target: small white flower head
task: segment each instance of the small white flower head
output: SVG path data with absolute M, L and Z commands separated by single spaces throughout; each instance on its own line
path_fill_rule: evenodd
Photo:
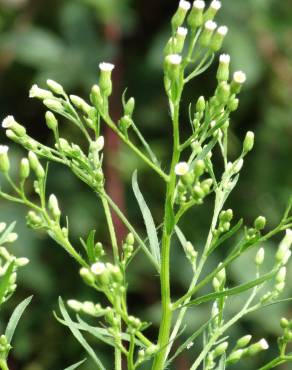
M 31 88 L 29 92 L 29 96 L 30 98 L 34 98 L 45 99 L 53 97 L 53 95 L 50 91 L 43 89 L 39 88 L 38 85 L 34 84 Z
M 246 80 L 246 74 L 244 72 L 240 71 L 236 71 L 233 76 L 234 81 L 239 84 L 243 84 Z
M 208 20 L 205 24 L 205 29 L 209 31 L 214 31 L 217 27 L 217 23 L 211 20 Z
M 6 226 L 6 223 L 2 222 L 0 224 L 0 233 L 1 233 L 5 230 Z
M 190 9 L 191 5 L 188 1 L 182 0 L 181 0 L 179 4 L 179 8 L 184 9 L 182 10 L 188 11 Z
M 262 265 L 263 261 L 264 263 L 265 252 L 264 248 L 261 247 L 258 251 L 256 255 L 255 260 L 256 265 Z
M 102 63 L 100 63 L 99 66 L 100 70 L 104 72 L 112 72 L 115 67 L 113 64 L 104 62 Z
M 177 54 L 171 54 L 166 56 L 166 62 L 173 65 L 180 65 L 182 60 L 182 59 L 181 55 Z
M 200 10 L 204 9 L 205 7 L 205 2 L 201 0 L 195 0 L 193 3 L 193 8 Z
M 226 26 L 220 26 L 217 31 L 220 35 L 225 36 L 226 36 L 226 35 L 228 32 L 228 27 Z
M 269 346 L 267 342 L 266 339 L 263 338 L 258 342 L 262 350 L 266 350 L 270 347 Z
M 210 6 L 211 8 L 217 11 L 220 10 L 221 6 L 222 6 L 221 2 L 217 0 L 213 0 Z
M 0 145 L 0 155 L 7 155 L 9 148 L 8 146 L 4 145 Z
M 287 250 L 283 257 L 282 262 L 284 265 L 287 264 L 287 263 L 291 256 L 292 252 L 289 250 Z
M 6 129 L 10 128 L 14 125 L 16 121 L 15 122 L 14 116 L 10 115 L 6 117 L 2 122 L 2 127 Z
M 175 167 L 175 174 L 178 176 L 183 176 L 187 174 L 189 170 L 189 166 L 187 162 L 182 162 L 178 163 Z
M 180 36 L 185 37 L 187 35 L 188 31 L 188 29 L 184 27 L 178 27 L 177 31 L 177 35 Z
M 221 54 L 219 59 L 220 63 L 225 64 L 229 64 L 230 62 L 230 55 L 228 54 Z
M 193 348 L 194 343 L 195 342 L 191 342 L 187 344 L 186 349 L 189 350 L 192 346 Z
M 279 283 L 283 283 L 285 280 L 287 272 L 287 270 L 285 266 L 281 267 L 276 276 L 276 282 Z
M 288 229 L 287 228 L 285 237 L 288 243 L 292 243 L 292 229 Z
M 100 262 L 98 262 L 94 263 L 91 267 L 91 272 L 96 275 L 100 275 L 104 273 L 106 269 L 106 265 L 104 263 Z

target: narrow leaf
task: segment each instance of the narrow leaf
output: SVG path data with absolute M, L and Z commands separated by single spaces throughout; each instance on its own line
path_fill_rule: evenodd
M 26 308 L 30 303 L 33 297 L 32 295 L 21 302 L 14 310 L 9 320 L 7 327 L 6 326 L 5 336 L 9 344 L 11 341 L 18 323 L 22 315 Z
M 177 226 L 175 226 L 175 232 L 183 248 L 185 248 L 185 246 L 187 242 L 187 240 L 184 235 L 180 228 Z
M 59 297 L 59 307 L 65 321 L 66 321 L 67 325 L 74 336 L 82 346 L 87 352 L 98 367 L 98 369 L 102 370 L 106 370 L 102 363 L 88 343 L 80 332 L 76 327 L 70 317 L 66 309 L 63 301 L 61 297 Z
M 226 233 L 220 238 L 214 244 L 210 249 L 208 252 L 208 256 L 219 246 L 225 241 L 233 236 L 241 227 L 243 223 L 243 219 L 240 219 L 237 224 Z
M 273 270 L 271 272 L 264 275 L 259 278 L 247 283 L 239 285 L 239 286 L 220 292 L 214 292 L 197 298 L 191 301 L 187 304 L 184 306 L 189 306 L 198 305 L 209 301 L 213 301 L 219 298 L 228 296 L 237 295 L 251 289 L 252 288 L 262 284 L 268 280 L 272 279 L 275 275 L 276 275 L 277 271 Z
M 82 360 L 81 361 L 70 366 L 63 370 L 73 370 L 77 368 L 86 361 L 86 358 Z
M 160 251 L 158 237 L 156 231 L 155 223 L 154 222 L 151 213 L 149 209 L 139 188 L 137 180 L 137 172 L 136 170 L 133 174 L 132 179 L 132 188 L 140 208 L 144 221 L 146 228 L 150 246 L 151 251 L 157 263 L 160 264 Z

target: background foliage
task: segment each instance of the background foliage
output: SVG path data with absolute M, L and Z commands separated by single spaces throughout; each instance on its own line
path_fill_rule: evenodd
M 59 81 L 68 91 L 86 97 L 92 84 L 96 82 L 98 63 L 103 60 L 114 62 L 117 66 L 114 76 L 116 91 L 111 105 L 115 115 L 119 115 L 121 91 L 127 86 L 129 94 L 136 97 L 137 107 L 135 119 L 165 163 L 168 159 L 167 149 L 171 141 L 168 114 L 163 88 L 161 63 L 163 46 L 168 37 L 170 16 L 177 6 L 177 1 L 106 0 L 0 0 L 0 108 L 1 118 L 11 113 L 36 137 L 44 142 L 50 142 L 49 133 L 45 126 L 42 105 L 28 99 L 28 90 L 34 82 L 43 85 L 47 77 Z M 231 29 L 223 49 L 232 56 L 232 68 L 246 71 L 248 78 L 241 100 L 241 110 L 233 117 L 233 151 L 235 155 L 240 149 L 240 141 L 247 130 L 255 130 L 257 139 L 255 152 L 248 159 L 238 188 L 229 203 L 237 216 L 242 215 L 250 224 L 259 213 L 265 215 L 270 221 L 269 227 L 275 225 L 291 192 L 292 176 L 291 166 L 292 150 L 292 73 L 291 18 L 292 0 L 225 0 L 220 20 Z M 14 305 L 33 292 L 34 298 L 16 334 L 11 369 L 37 370 L 46 369 L 62 369 L 82 357 L 82 352 L 66 330 L 57 323 L 51 311 L 57 308 L 57 299 L 60 294 L 66 299 L 73 297 L 80 299 L 92 298 L 79 280 L 75 263 L 42 234 L 37 234 L 25 228 L 24 210 L 0 200 L 0 220 L 7 221 L 17 220 L 17 231 L 20 236 L 14 251 L 18 255 L 25 255 L 32 260 L 20 277 L 21 284 L 10 305 Z M 144 226 L 133 198 L 129 180 L 134 169 L 138 168 L 141 187 L 158 221 L 162 214 L 160 195 L 163 190 L 160 180 L 154 176 L 148 176 L 147 170 L 123 147 L 118 144 L 110 132 L 106 132 L 108 187 L 111 193 L 124 208 L 132 220 L 137 219 L 137 226 Z M 94 227 L 101 239 L 106 231 L 94 196 L 64 168 L 51 165 L 48 189 L 56 193 L 69 217 L 76 242 Z M 152 272 L 142 255 L 133 268 L 130 280 L 132 310 L 154 322 L 159 322 L 158 298 L 159 294 L 157 280 L 146 275 Z M 270 342 L 280 331 L 278 317 L 291 315 L 292 305 L 282 305 L 254 314 L 238 328 L 236 335 L 252 332 L 259 339 L 268 331 Z M 207 204 L 190 214 L 185 221 L 188 232 L 198 249 L 205 235 L 210 209 Z M 186 93 L 184 101 L 195 100 L 202 92 L 208 94 L 214 87 L 215 66 L 193 83 Z M 174 291 L 181 292 L 187 288 L 189 270 L 185 271 L 181 256 L 173 247 L 173 269 Z M 192 331 L 202 322 L 209 307 L 203 306 L 190 312 L 188 330 Z M 250 266 L 241 260 L 234 268 L 234 282 L 240 282 L 243 276 L 249 273 Z M 64 122 L 63 133 L 78 142 L 71 127 Z M 178 370 L 188 369 L 188 358 L 183 358 L 175 365 Z M 257 368 L 257 363 L 245 363 L 242 368 Z M 126 233 L 121 225 L 117 225 L 120 239 Z M 22 155 L 18 148 L 13 149 L 16 158 Z M 188 131 L 187 117 L 183 117 L 182 123 Z M 291 286 L 286 289 L 287 296 L 292 294 Z M 5 141 L 4 133 L 0 133 L 1 143 Z M 8 310 L 0 315 L 5 320 Z M 219 262 L 221 256 L 217 254 L 215 264 Z M 96 349 L 102 353 L 103 349 L 99 344 Z M 271 244 L 269 249 L 274 250 L 276 244 Z M 276 350 L 275 341 L 271 351 Z M 194 355 L 195 348 L 189 351 Z

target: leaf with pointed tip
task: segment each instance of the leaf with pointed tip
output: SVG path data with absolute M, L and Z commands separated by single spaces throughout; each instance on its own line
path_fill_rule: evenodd
M 72 370 L 76 369 L 87 360 L 86 358 L 82 360 L 81 361 L 70 366 L 63 370 Z

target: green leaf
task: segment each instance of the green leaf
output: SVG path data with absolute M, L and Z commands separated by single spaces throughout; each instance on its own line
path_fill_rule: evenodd
M 156 262 L 160 265 L 160 251 L 158 238 L 155 225 L 153 218 L 149 209 L 139 188 L 137 180 L 137 171 L 134 171 L 132 178 L 132 187 L 144 220 L 145 225 L 147 232 L 148 237 L 150 246 L 150 249 L 152 253 L 155 258 Z
M 224 291 L 218 292 L 214 292 L 197 298 L 191 301 L 187 304 L 184 306 L 189 306 L 198 305 L 209 301 L 213 301 L 219 298 L 224 297 L 241 294 L 242 293 L 252 288 L 262 284 L 268 280 L 270 280 L 275 276 L 277 272 L 276 270 L 272 270 L 272 271 L 264 275 L 259 278 L 252 281 L 235 287 Z
M 165 222 L 167 233 L 170 235 L 172 233 L 175 223 L 175 217 L 171 201 L 170 196 L 166 201 L 166 215 Z
M 0 304 L 2 303 L 5 296 L 5 293 L 9 285 L 9 280 L 11 275 L 12 275 L 14 267 L 14 261 L 12 261 L 9 265 L 4 275 L 1 277 L 0 282 Z
M 88 257 L 90 263 L 94 263 L 95 261 L 95 255 L 94 251 L 95 241 L 95 235 L 96 231 L 94 230 L 92 230 L 89 234 L 87 239 L 86 242 L 86 250 Z
M 183 248 L 184 249 L 187 242 L 187 240 L 184 235 L 180 228 L 177 226 L 175 226 L 175 232 Z
M 106 370 L 102 363 L 95 353 L 93 349 L 92 349 L 78 329 L 76 328 L 75 324 L 71 319 L 66 309 L 63 301 L 61 297 L 59 297 L 59 304 L 60 310 L 67 325 L 74 336 L 82 346 L 87 352 L 98 367 L 98 369 L 102 370 Z
M 87 360 L 86 358 L 82 360 L 81 361 L 70 366 L 64 369 L 65 370 L 73 370 L 77 368 Z
M 5 336 L 9 344 L 11 341 L 18 323 L 22 315 L 26 308 L 30 303 L 33 297 L 32 295 L 21 302 L 14 310 L 10 318 L 7 326 L 5 332 Z

